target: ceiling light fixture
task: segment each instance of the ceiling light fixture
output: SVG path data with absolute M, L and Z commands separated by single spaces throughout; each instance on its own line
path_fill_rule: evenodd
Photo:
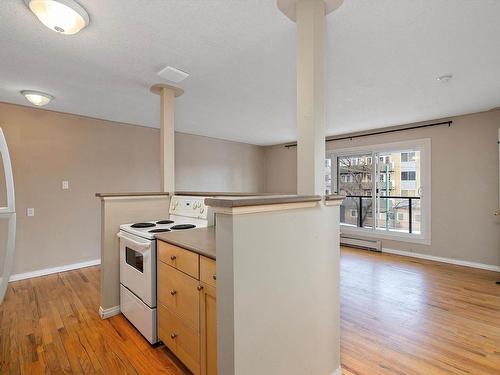
M 29 8 L 46 27 L 56 32 L 69 35 L 78 33 L 78 32 L 89 24 L 89 16 L 85 9 L 73 0 L 24 0 L 26 4 Z
M 54 98 L 52 95 L 42 92 L 30 90 L 24 90 L 20 92 L 26 99 L 34 105 L 37 106 L 44 106 L 48 104 Z
M 453 77 L 453 74 L 447 74 L 445 75 L 439 76 L 437 79 L 437 81 L 444 83 L 450 82 Z

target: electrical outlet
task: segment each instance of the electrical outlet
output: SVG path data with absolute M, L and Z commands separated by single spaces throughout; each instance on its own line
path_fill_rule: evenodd
M 68 190 L 69 188 L 69 181 L 65 181 L 67 180 L 63 181 L 62 182 L 62 189 L 64 190 Z
M 34 208 L 27 208 L 27 215 L 28 217 L 32 217 L 35 216 Z

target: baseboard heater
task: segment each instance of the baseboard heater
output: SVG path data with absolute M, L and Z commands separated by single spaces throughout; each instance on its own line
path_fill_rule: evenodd
M 344 235 L 340 235 L 340 244 L 346 246 L 364 249 L 368 250 L 382 252 L 382 245 L 380 240 L 376 240 L 357 238 L 352 236 Z

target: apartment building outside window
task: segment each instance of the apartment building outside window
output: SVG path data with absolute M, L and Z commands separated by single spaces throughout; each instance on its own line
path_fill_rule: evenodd
M 378 237 L 396 237 L 404 241 L 430 243 L 430 187 L 430 161 L 430 139 L 376 145 L 331 151 L 327 153 L 327 158 L 331 160 L 331 183 L 327 188 L 328 192 L 343 194 L 347 196 L 341 207 L 341 223 L 343 232 L 361 232 Z

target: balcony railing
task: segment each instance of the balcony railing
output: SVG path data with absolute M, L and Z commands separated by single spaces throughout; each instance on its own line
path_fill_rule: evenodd
M 417 231 L 420 232 L 420 222 L 415 222 L 414 213 L 415 209 L 419 207 L 421 197 L 409 196 L 392 196 L 383 195 L 375 197 L 381 202 L 385 200 L 385 212 L 378 212 L 386 215 L 386 219 L 378 219 L 385 223 L 385 228 L 393 231 L 413 233 L 416 225 L 418 225 Z M 368 218 L 373 218 L 373 212 L 370 203 L 374 197 L 370 196 L 352 195 L 347 195 L 343 205 L 345 210 L 345 208 L 357 211 L 356 220 L 356 227 L 374 227 L 373 219 L 371 225 L 366 223 Z M 407 214 L 409 220 L 399 220 L 397 213 Z M 349 207 L 349 199 L 356 207 Z M 388 204 L 390 199 L 393 203 L 392 205 Z M 382 227 L 378 226 L 378 229 L 385 229 Z M 378 206 L 383 206 L 380 202 Z M 371 212 L 371 216 L 367 215 Z M 348 224 L 346 221 L 344 224 Z

